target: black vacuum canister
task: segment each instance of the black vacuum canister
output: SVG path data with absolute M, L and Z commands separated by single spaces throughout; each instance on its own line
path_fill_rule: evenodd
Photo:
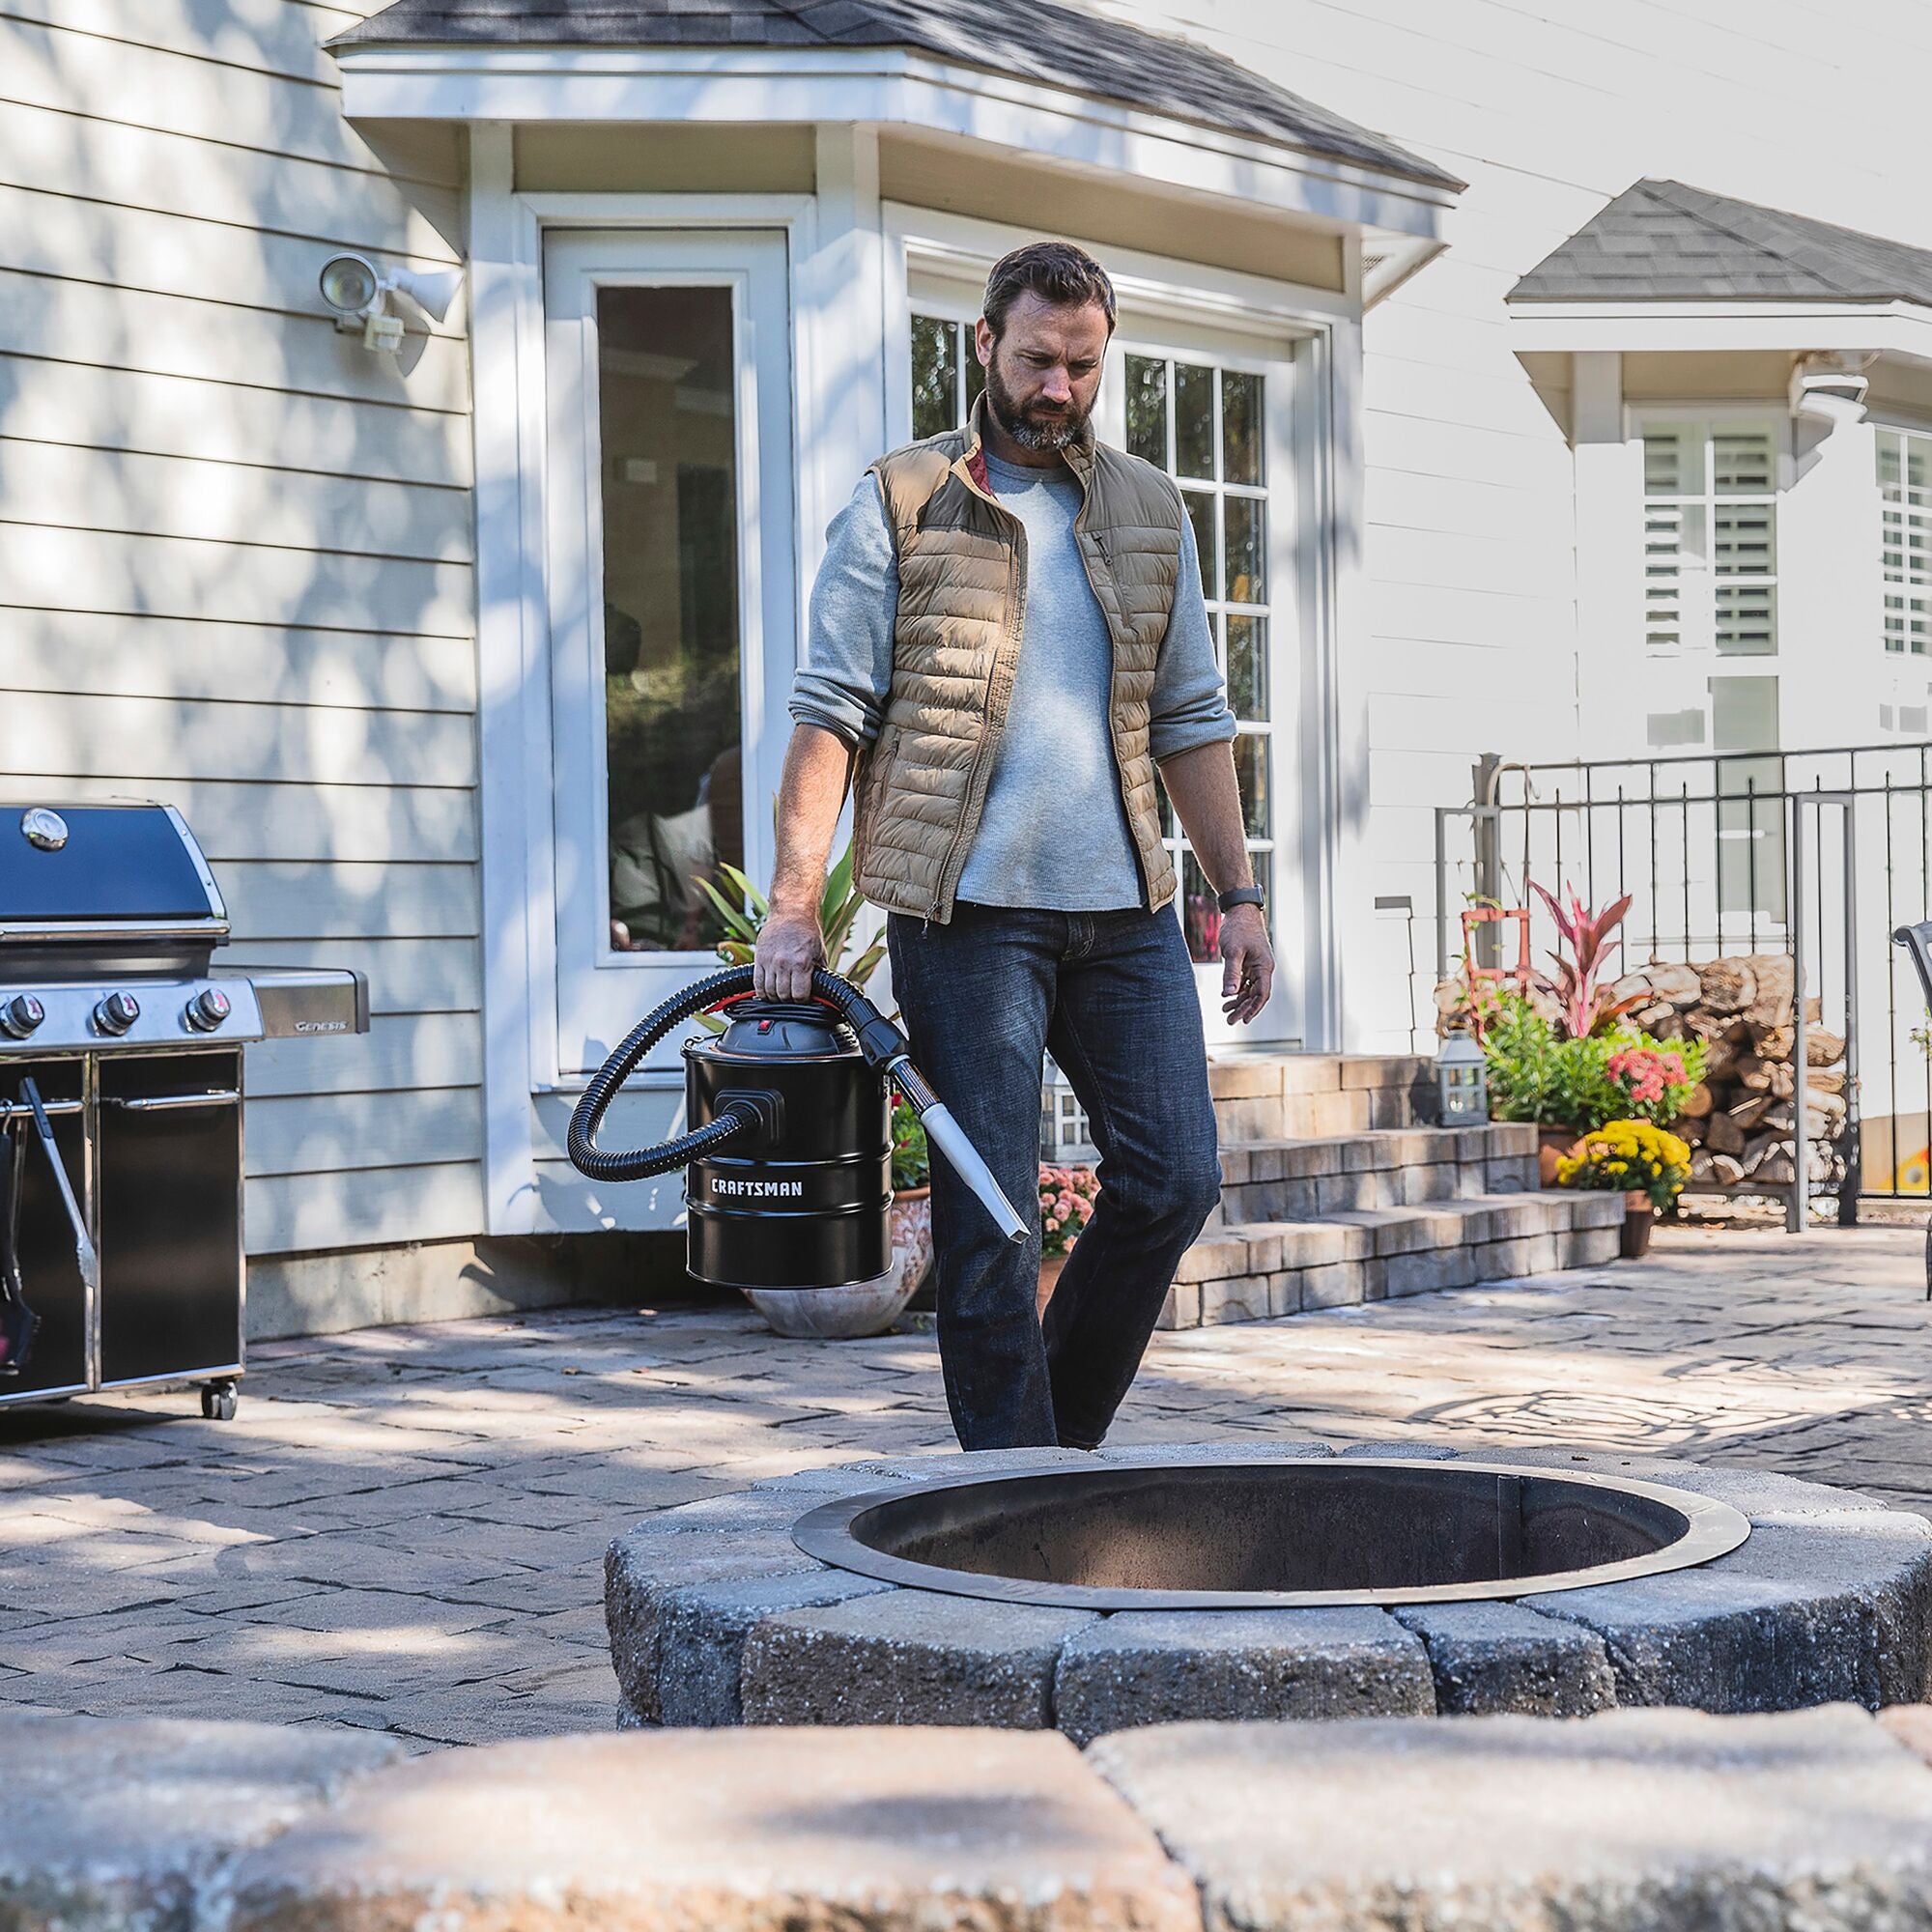
M 866 1059 L 851 1029 L 825 1003 L 735 999 L 724 1010 L 725 1032 L 685 1042 L 687 1129 L 698 1130 L 734 1104 L 756 1114 L 758 1125 L 692 1160 L 687 1170 L 688 1266 L 693 1276 L 715 1285 L 741 1288 L 832 1287 L 873 1280 L 890 1270 L 891 1143 L 888 1082 Z
M 1024 1245 L 1031 1234 L 956 1121 L 912 1064 L 906 1038 L 855 985 L 821 966 L 811 971 L 812 999 L 795 1004 L 753 997 L 752 966 L 739 964 L 678 990 L 640 1021 L 592 1076 L 571 1116 L 568 1155 L 580 1172 L 601 1183 L 631 1181 L 686 1167 L 687 1258 L 690 1273 L 716 1286 L 812 1290 L 874 1281 L 890 1271 L 891 1144 L 889 1093 L 895 1084 L 917 1115 L 930 1150 L 972 1190 L 1008 1241 Z M 595 1137 L 611 1103 L 651 1050 L 682 1019 L 714 1009 L 726 1014 L 724 1034 L 686 1042 L 686 1132 L 659 1146 L 623 1151 L 598 1148 Z

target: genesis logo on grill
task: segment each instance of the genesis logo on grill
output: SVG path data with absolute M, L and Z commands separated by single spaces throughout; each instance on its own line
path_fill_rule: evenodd
M 347 1033 L 350 1029 L 348 1023 L 340 1020 L 315 1021 L 297 1020 L 294 1024 L 294 1032 L 298 1035 Z
M 778 1181 L 745 1180 L 712 1178 L 710 1181 L 710 1191 L 715 1195 L 737 1195 L 766 1197 L 802 1197 L 804 1184 L 800 1180 Z

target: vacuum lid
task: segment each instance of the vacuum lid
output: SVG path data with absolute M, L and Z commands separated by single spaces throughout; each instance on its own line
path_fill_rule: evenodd
M 725 1011 L 726 1029 L 715 1049 L 730 1057 L 752 1059 L 790 1059 L 802 1057 L 845 1057 L 859 1052 L 854 1035 L 830 1007 L 816 1001 L 787 1002 L 752 997 L 733 1001 Z

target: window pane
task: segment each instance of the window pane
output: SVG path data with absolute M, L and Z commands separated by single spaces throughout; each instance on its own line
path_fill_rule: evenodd
M 1219 600 L 1223 595 L 1219 571 L 1216 540 L 1213 493 L 1182 490 L 1181 497 L 1195 535 L 1205 592 L 1208 599 Z
M 1218 944 L 1221 918 L 1216 895 L 1210 889 L 1191 850 L 1184 847 L 1180 856 L 1181 919 L 1190 955 L 1196 962 L 1213 962 L 1219 960 Z
M 1130 453 L 1166 469 L 1167 464 L 1166 363 L 1161 359 L 1129 355 L 1125 359 L 1127 447 Z
M 1728 676 L 1710 679 L 1713 727 L 1713 749 L 1719 753 L 1774 751 L 1778 745 L 1778 679 L 1775 676 Z
M 1155 781 L 1158 818 L 1163 837 L 1172 838 L 1178 836 L 1178 825 L 1171 802 L 1156 766 Z
M 1259 485 L 1264 482 L 1262 451 L 1263 378 L 1256 374 L 1222 371 L 1223 476 L 1230 483 Z
M 1175 363 L 1176 458 L 1177 473 L 1183 477 L 1213 479 L 1213 446 L 1214 371 L 1209 367 L 1181 363 Z
M 1224 498 L 1227 599 L 1236 603 L 1263 603 L 1266 601 L 1264 548 L 1264 499 L 1229 496 Z
M 947 320 L 915 314 L 911 322 L 912 396 L 913 435 L 917 440 L 955 428 L 958 365 L 958 328 Z
M 1771 585 L 1719 582 L 1715 589 L 1716 647 L 1719 656 L 1773 655 L 1776 650 L 1774 593 Z
M 710 949 L 724 932 L 698 881 L 717 876 L 719 861 L 743 866 L 735 389 L 730 294 L 721 287 L 604 289 L 597 298 L 602 466 L 611 944 L 617 950 Z
M 1702 429 L 1700 425 L 1646 425 L 1643 435 L 1646 494 L 1656 496 L 1702 495 Z
M 1719 495 L 1770 495 L 1776 486 L 1775 460 L 1771 433 L 1762 429 L 1735 430 L 1714 428 L 1711 440 L 1711 460 L 1714 492 Z
M 1242 799 L 1245 831 L 1249 837 L 1266 837 L 1269 829 L 1267 789 L 1268 772 L 1268 735 L 1243 732 L 1236 737 L 1233 747 L 1236 769 Z
M 961 326 L 962 355 L 965 378 L 964 408 L 956 419 L 957 426 L 963 426 L 984 387 L 985 371 L 979 359 L 973 330 L 965 326 Z
M 1266 619 L 1231 613 L 1227 618 L 1227 684 L 1230 706 L 1239 720 L 1265 721 L 1268 717 L 1266 674 Z

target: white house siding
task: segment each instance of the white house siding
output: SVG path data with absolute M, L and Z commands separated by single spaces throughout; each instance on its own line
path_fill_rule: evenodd
M 386 265 L 449 266 L 461 232 L 459 146 L 447 131 L 384 140 L 380 155 L 342 120 L 336 70 L 319 44 L 356 14 L 292 0 L 8 0 L 0 19 L 0 785 L 53 795 L 146 794 L 176 803 L 201 837 L 230 901 L 237 961 L 354 963 L 370 975 L 374 1022 L 364 1039 L 268 1044 L 248 1052 L 248 1241 L 255 1254 L 469 1235 L 481 1226 L 473 621 L 467 355 L 460 311 L 402 359 L 371 354 L 322 317 L 315 277 L 328 253 L 351 246 Z
M 1863 0 L 1833 7 L 1794 0 L 1112 0 L 1111 14 L 1197 38 L 1329 108 L 1382 131 L 1468 180 L 1471 187 L 1444 224 L 1451 248 L 1369 315 L 1365 330 L 1367 600 L 1352 637 L 1365 651 L 1372 894 L 1412 898 L 1425 976 L 1432 952 L 1431 807 L 1466 800 L 1471 760 L 1485 749 L 1531 759 L 1573 755 L 1577 738 L 1572 469 L 1560 390 L 1539 396 L 1511 349 L 1503 298 L 1519 277 L 1633 181 L 1651 175 L 1932 246 L 1932 206 L 1923 195 L 1922 80 L 1932 57 L 1932 13 L 1918 0 Z M 1365 1046 L 1406 1046 L 1409 994 L 1400 916 L 1386 913 L 1346 963 Z

